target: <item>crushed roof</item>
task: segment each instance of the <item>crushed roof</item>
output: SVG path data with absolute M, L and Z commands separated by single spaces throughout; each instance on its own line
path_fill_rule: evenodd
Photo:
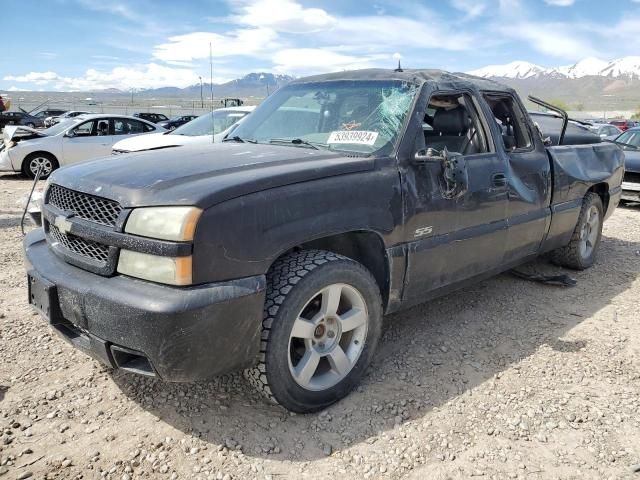
M 435 87 L 439 84 L 446 84 L 449 86 L 456 84 L 460 86 L 471 86 L 476 89 L 483 90 L 512 92 L 514 90 L 509 87 L 489 79 L 477 77 L 463 73 L 453 73 L 441 70 L 433 69 L 404 69 L 401 71 L 390 69 L 363 69 L 316 75 L 297 79 L 290 83 L 295 84 L 328 81 L 353 80 L 399 80 L 415 84 L 420 86 L 426 83 L 432 83 Z

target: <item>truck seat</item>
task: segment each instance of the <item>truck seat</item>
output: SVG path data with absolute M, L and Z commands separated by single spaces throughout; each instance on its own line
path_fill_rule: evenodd
M 446 147 L 449 151 L 461 153 L 465 155 L 476 153 L 479 151 L 475 141 L 477 136 L 474 128 L 472 128 L 472 121 L 465 107 L 460 106 L 453 109 L 438 109 L 434 115 L 433 122 L 433 132 L 429 132 L 425 137 L 426 145 L 437 150 L 442 150 Z

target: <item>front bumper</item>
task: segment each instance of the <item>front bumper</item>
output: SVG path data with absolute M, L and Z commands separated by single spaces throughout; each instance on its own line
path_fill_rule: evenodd
M 52 287 L 54 292 L 49 318 L 51 324 L 67 341 L 111 367 L 159 377 L 167 381 L 184 382 L 201 380 L 251 366 L 255 362 L 259 349 L 265 285 L 265 276 L 259 276 L 186 288 L 175 288 L 122 276 L 105 277 L 82 270 L 63 261 L 47 246 L 43 230 L 39 229 L 28 234 L 24 241 L 27 269 L 30 277 Z
M 640 202 L 640 183 L 622 182 L 622 200 Z
M 14 170 L 11 160 L 8 153 L 8 149 L 4 148 L 0 151 L 0 171 L 6 171 L 13 172 Z

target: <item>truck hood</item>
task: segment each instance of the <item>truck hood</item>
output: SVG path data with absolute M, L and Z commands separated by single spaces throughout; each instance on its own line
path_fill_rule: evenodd
M 42 132 L 29 127 L 17 125 L 9 125 L 4 128 L 3 133 L 3 139 L 5 143 L 7 143 L 12 140 L 19 137 L 29 137 L 27 138 L 43 137 L 48 136 Z
M 188 146 L 113 156 L 79 164 L 57 170 L 51 177 L 50 182 L 72 189 L 118 201 L 124 208 L 170 205 L 192 205 L 205 208 L 230 199 L 276 187 L 333 176 L 366 171 L 374 168 L 374 159 L 369 157 L 344 156 L 338 153 L 299 147 L 228 142 L 204 146 Z
M 120 141 L 113 145 L 112 149 L 128 152 L 137 152 L 167 148 L 188 145 L 204 145 L 213 143 L 211 135 L 197 136 L 191 136 L 161 133 L 150 134 L 137 136 Z M 216 134 L 216 142 L 220 142 L 223 139 Z

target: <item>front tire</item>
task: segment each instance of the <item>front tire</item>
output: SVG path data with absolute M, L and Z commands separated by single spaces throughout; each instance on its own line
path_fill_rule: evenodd
M 27 156 L 23 162 L 22 170 L 24 175 L 32 179 L 34 179 L 39 169 L 42 168 L 42 173 L 39 179 L 46 179 L 53 171 L 59 167 L 57 160 L 53 155 L 46 152 L 36 152 Z
M 552 252 L 552 261 L 558 265 L 577 270 L 583 270 L 592 266 L 595 261 L 601 240 L 604 217 L 604 210 L 602 201 L 599 195 L 593 193 L 589 193 L 583 198 L 583 203 L 574 232 L 568 245 Z
M 269 400 L 295 412 L 306 413 L 323 409 L 347 395 L 360 381 L 370 362 L 379 340 L 382 321 L 382 305 L 379 288 L 369 271 L 358 263 L 341 255 L 319 250 L 306 250 L 285 256 L 277 261 L 267 275 L 267 289 L 260 356 L 257 366 L 245 372 L 246 377 Z

